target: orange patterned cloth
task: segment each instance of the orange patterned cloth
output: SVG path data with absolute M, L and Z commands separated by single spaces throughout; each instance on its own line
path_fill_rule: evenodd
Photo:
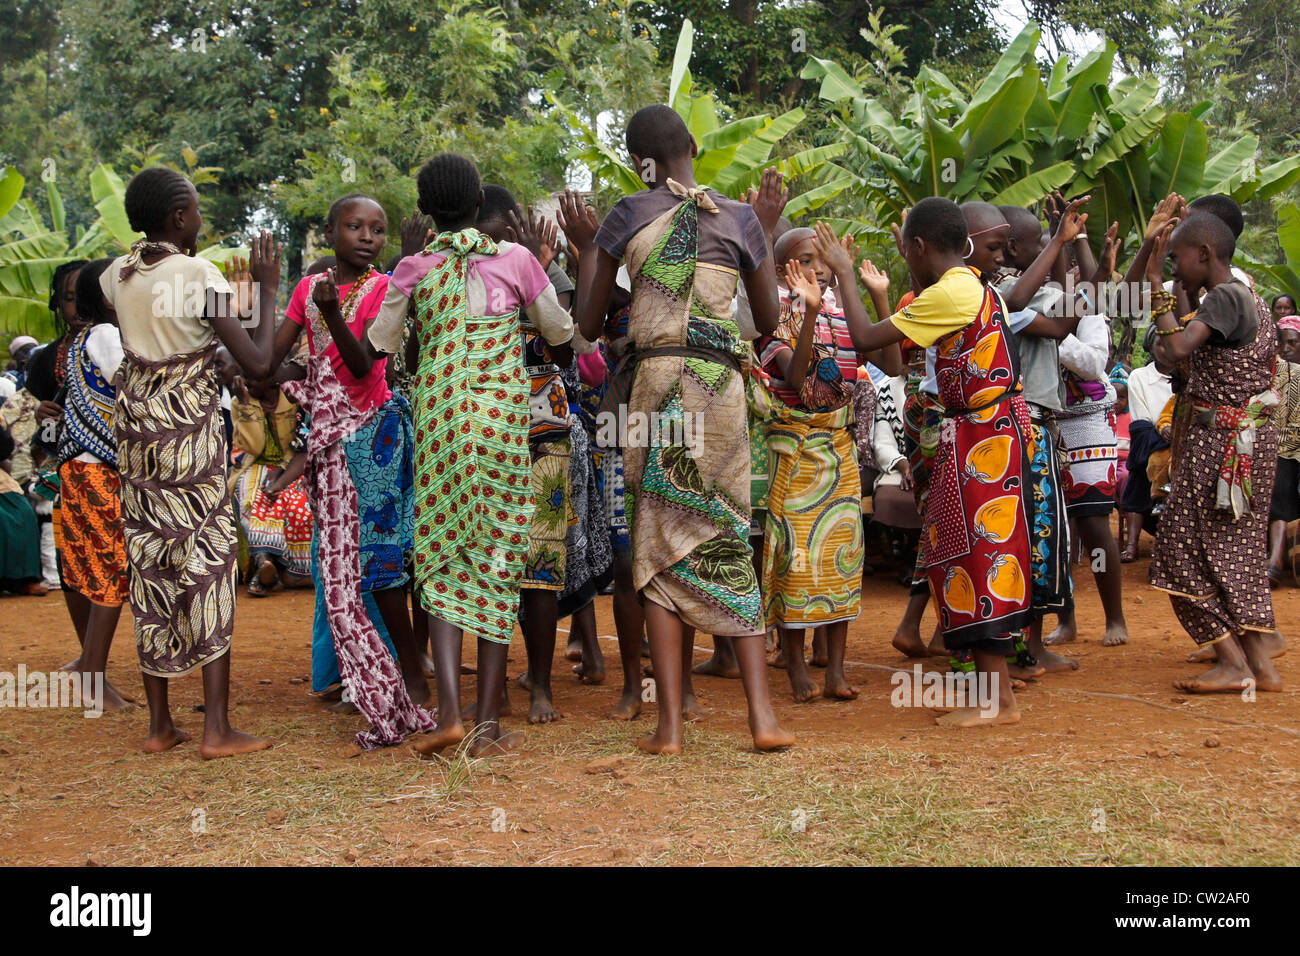
M 120 478 L 117 469 L 107 464 L 70 460 L 60 467 L 61 507 L 59 545 L 65 585 L 97 605 L 119 608 L 126 600 L 128 584 L 126 556 L 121 517 Z

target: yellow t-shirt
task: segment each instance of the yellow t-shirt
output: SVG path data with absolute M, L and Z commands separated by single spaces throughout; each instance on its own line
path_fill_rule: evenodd
M 139 263 L 135 272 L 124 282 L 118 278 L 127 257 L 118 257 L 100 277 L 101 288 L 109 304 L 116 310 L 123 346 L 146 360 L 161 361 L 204 348 L 213 340 L 214 332 L 204 317 L 209 289 L 225 295 L 233 291 L 218 268 L 206 259 L 181 255 L 170 255 L 152 264 Z
M 954 267 L 946 272 L 937 282 L 924 290 L 909 304 L 890 317 L 890 321 L 911 340 L 921 347 L 928 347 L 943 338 L 966 327 L 976 319 L 984 297 L 984 287 L 974 271 L 965 267 Z

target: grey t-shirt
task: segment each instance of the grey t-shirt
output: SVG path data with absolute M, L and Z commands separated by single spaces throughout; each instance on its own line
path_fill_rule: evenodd
M 1193 318 L 1207 324 L 1211 330 L 1207 344 L 1234 349 L 1254 342 L 1259 328 L 1259 315 L 1254 296 L 1249 288 L 1237 278 L 1214 287 L 1203 299 Z
M 552 285 L 557 295 L 575 292 L 575 287 L 565 270 L 554 260 L 546 267 L 546 274 Z

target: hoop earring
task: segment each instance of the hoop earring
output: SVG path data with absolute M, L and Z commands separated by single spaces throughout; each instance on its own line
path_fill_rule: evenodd
M 973 241 L 968 235 L 966 242 L 967 251 L 963 252 L 963 259 L 967 260 L 973 256 L 974 252 L 974 246 Z

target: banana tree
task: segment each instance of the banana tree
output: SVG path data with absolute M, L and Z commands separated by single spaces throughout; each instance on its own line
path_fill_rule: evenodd
M 805 120 L 805 110 L 796 108 L 777 115 L 765 114 L 726 119 L 710 91 L 696 89 L 689 68 L 694 36 L 693 23 L 687 18 L 680 29 L 667 87 L 667 102 L 677 111 L 698 143 L 699 151 L 694 168 L 696 180 L 734 198 L 757 183 L 765 166 L 776 166 L 792 182 L 816 177 L 849 147 L 836 143 L 800 150 L 785 158 L 773 159 L 773 151 Z M 588 166 L 595 187 L 611 188 L 619 195 L 629 195 L 647 186 L 595 123 L 586 121 L 555 92 L 547 91 L 546 98 L 570 126 L 577 141 L 570 157 Z M 818 206 L 835 196 L 852 181 L 844 175 L 830 178 L 821 177 L 814 188 L 795 197 L 787 208 L 787 216 Z
M 11 166 L 0 171 L 0 337 L 9 338 L 24 333 L 44 340 L 53 334 L 53 321 L 48 306 L 50 282 L 57 267 L 70 260 L 123 254 L 141 235 L 130 228 L 124 205 L 125 184 L 110 166 L 100 164 L 91 173 L 91 195 L 99 217 L 88 227 L 78 227 L 74 234 L 68 232 L 63 202 L 54 181 L 44 181 L 48 225 L 33 200 L 21 198 L 26 180 Z M 211 244 L 198 254 L 219 264 L 247 250 Z
M 1121 233 L 1135 240 L 1145 228 L 1147 210 L 1171 190 L 1190 196 L 1222 191 L 1239 200 L 1272 197 L 1300 180 L 1300 154 L 1261 170 L 1254 168 L 1258 139 L 1246 135 L 1210 156 L 1205 104 L 1188 112 L 1170 112 L 1158 102 L 1160 84 L 1154 76 L 1112 78 L 1116 48 L 1107 41 L 1074 63 L 1061 56 L 1045 81 L 1034 58 L 1041 34 L 1037 25 L 1029 23 L 967 98 L 943 73 L 921 66 L 900 109 L 891 111 L 883 101 L 865 94 L 854 76 L 835 62 L 811 56 L 801 75 L 821 81 L 819 96 L 839 109 L 834 121 L 849 152 L 834 165 L 838 175 L 849 177 L 852 189 L 867 200 L 862 231 L 873 231 L 898 220 L 903 210 L 925 196 L 942 195 L 961 203 L 976 198 L 998 204 L 1031 206 L 1057 188 L 1068 196 L 1093 195 L 1090 211 L 1095 222 L 1120 222 Z M 1099 245 L 1102 228 L 1091 237 Z
M 1286 203 L 1278 211 L 1278 223 L 1277 236 L 1285 261 L 1281 263 L 1267 263 L 1245 259 L 1246 265 L 1260 286 L 1262 292 L 1267 292 L 1270 296 L 1282 293 L 1290 295 L 1294 301 L 1300 302 L 1300 207 L 1295 203 Z

